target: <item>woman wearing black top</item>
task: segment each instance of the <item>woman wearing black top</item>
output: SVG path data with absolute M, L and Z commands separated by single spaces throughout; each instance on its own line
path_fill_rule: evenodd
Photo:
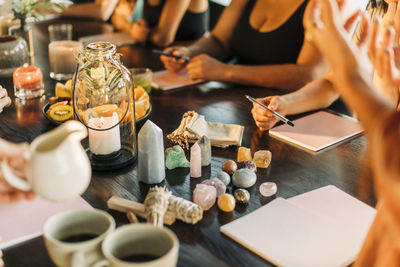
M 208 0 L 144 0 L 143 9 L 143 19 L 140 20 L 132 25 L 130 33 L 133 38 L 138 41 L 144 41 L 148 40 L 155 45 L 163 47 L 170 45 L 173 41 L 191 41 L 196 40 L 203 36 L 208 29 L 209 20 L 208 9 Z
M 339 98 L 339 93 L 334 87 L 330 80 L 330 72 L 322 78 L 314 80 L 295 92 L 283 95 L 269 96 L 257 99 L 266 105 L 271 109 L 283 115 L 289 115 L 301 113 L 328 107 L 330 105 Z M 397 5 L 398 0 L 370 0 L 367 7 L 370 19 L 373 21 L 379 18 L 383 18 L 383 25 L 392 24 L 400 30 L 400 26 L 393 22 L 395 17 L 399 15 Z M 374 82 L 377 89 L 382 92 L 393 105 L 395 107 L 400 100 L 400 94 L 398 88 L 394 88 L 391 84 L 383 79 L 385 77 L 380 77 L 379 71 L 374 73 L 379 74 L 374 76 L 372 68 L 371 73 L 367 76 L 374 78 Z M 254 104 L 252 114 L 256 124 L 263 131 L 272 128 L 279 120 L 269 112 L 265 111 Z
M 287 0 L 283 1 L 269 0 L 232 0 L 231 4 L 225 9 L 210 35 L 205 36 L 193 45 L 186 47 L 172 47 L 165 50 L 179 56 L 187 56 L 191 58 L 186 67 L 184 60 L 179 60 L 161 55 L 161 59 L 168 70 L 175 72 L 182 70 L 185 66 L 191 78 L 218 81 L 226 81 L 259 86 L 279 88 L 289 91 L 299 88 L 308 82 L 325 74 L 325 68 L 317 68 L 324 65 L 319 53 L 311 44 L 303 43 L 304 35 L 302 20 L 307 0 Z M 220 62 L 230 56 L 237 57 L 240 65 L 230 65 Z

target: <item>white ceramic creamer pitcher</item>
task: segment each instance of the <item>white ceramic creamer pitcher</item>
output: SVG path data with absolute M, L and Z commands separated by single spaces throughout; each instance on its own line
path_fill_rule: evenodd
M 46 199 L 54 201 L 67 201 L 75 198 L 84 192 L 87 188 L 90 182 L 91 174 L 91 169 L 90 162 L 85 151 L 81 145 L 80 141 L 87 136 L 87 130 L 84 125 L 76 121 L 68 121 L 55 129 L 38 137 L 31 143 L 29 151 L 26 155 L 27 163 L 27 171 L 26 169 L 27 180 L 21 178 L 15 175 L 5 160 L 0 164 L 5 178 L 9 184 L 18 189 L 25 191 L 33 190 L 37 194 Z

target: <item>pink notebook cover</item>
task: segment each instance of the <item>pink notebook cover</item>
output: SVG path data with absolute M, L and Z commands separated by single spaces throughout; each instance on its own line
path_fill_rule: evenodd
M 72 201 L 60 203 L 47 201 L 39 197 L 37 197 L 30 201 L 21 201 L 16 203 L 6 204 L 0 204 L 0 235 L 2 239 L 0 243 L 0 249 L 2 249 L 35 237 L 41 235 L 43 225 L 48 218 L 57 213 L 68 210 L 81 209 L 90 209 L 92 208 L 84 199 L 80 197 Z
M 271 136 L 300 148 L 308 152 L 315 153 L 325 148 L 338 144 L 351 138 L 360 135 L 363 131 L 363 129 L 357 121 L 351 118 L 346 117 L 323 111 L 320 111 L 293 121 L 295 126 L 293 127 L 286 124 L 272 128 L 269 132 Z
M 205 81 L 201 80 L 192 80 L 189 76 L 186 71 L 183 71 L 178 73 L 174 73 L 167 70 L 165 70 L 161 71 L 153 72 L 153 77 L 152 79 L 153 83 L 157 85 L 161 90 L 168 90 L 175 89 L 187 86 L 203 83 Z

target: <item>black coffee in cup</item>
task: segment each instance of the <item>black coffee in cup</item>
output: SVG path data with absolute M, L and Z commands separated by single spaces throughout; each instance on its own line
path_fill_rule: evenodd
M 131 255 L 125 256 L 120 258 L 120 260 L 127 262 L 137 263 L 138 262 L 145 262 L 155 260 L 159 258 L 159 256 L 157 256 L 149 254 L 133 254 Z
M 65 237 L 60 240 L 60 241 L 70 243 L 75 243 L 87 241 L 93 239 L 97 237 L 98 235 L 93 234 L 89 233 L 78 233 L 80 234 L 76 234 Z

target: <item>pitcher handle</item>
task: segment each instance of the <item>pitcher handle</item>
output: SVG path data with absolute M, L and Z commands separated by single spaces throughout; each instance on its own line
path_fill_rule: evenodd
M 8 164 L 6 160 L 5 160 L 1 162 L 1 169 L 4 177 L 7 182 L 13 187 L 22 191 L 30 191 L 32 190 L 32 186 L 24 179 L 20 177 L 15 175 Z
M 106 259 L 102 259 L 98 261 L 91 266 L 92 267 L 109 267 L 110 265 L 110 264 Z

